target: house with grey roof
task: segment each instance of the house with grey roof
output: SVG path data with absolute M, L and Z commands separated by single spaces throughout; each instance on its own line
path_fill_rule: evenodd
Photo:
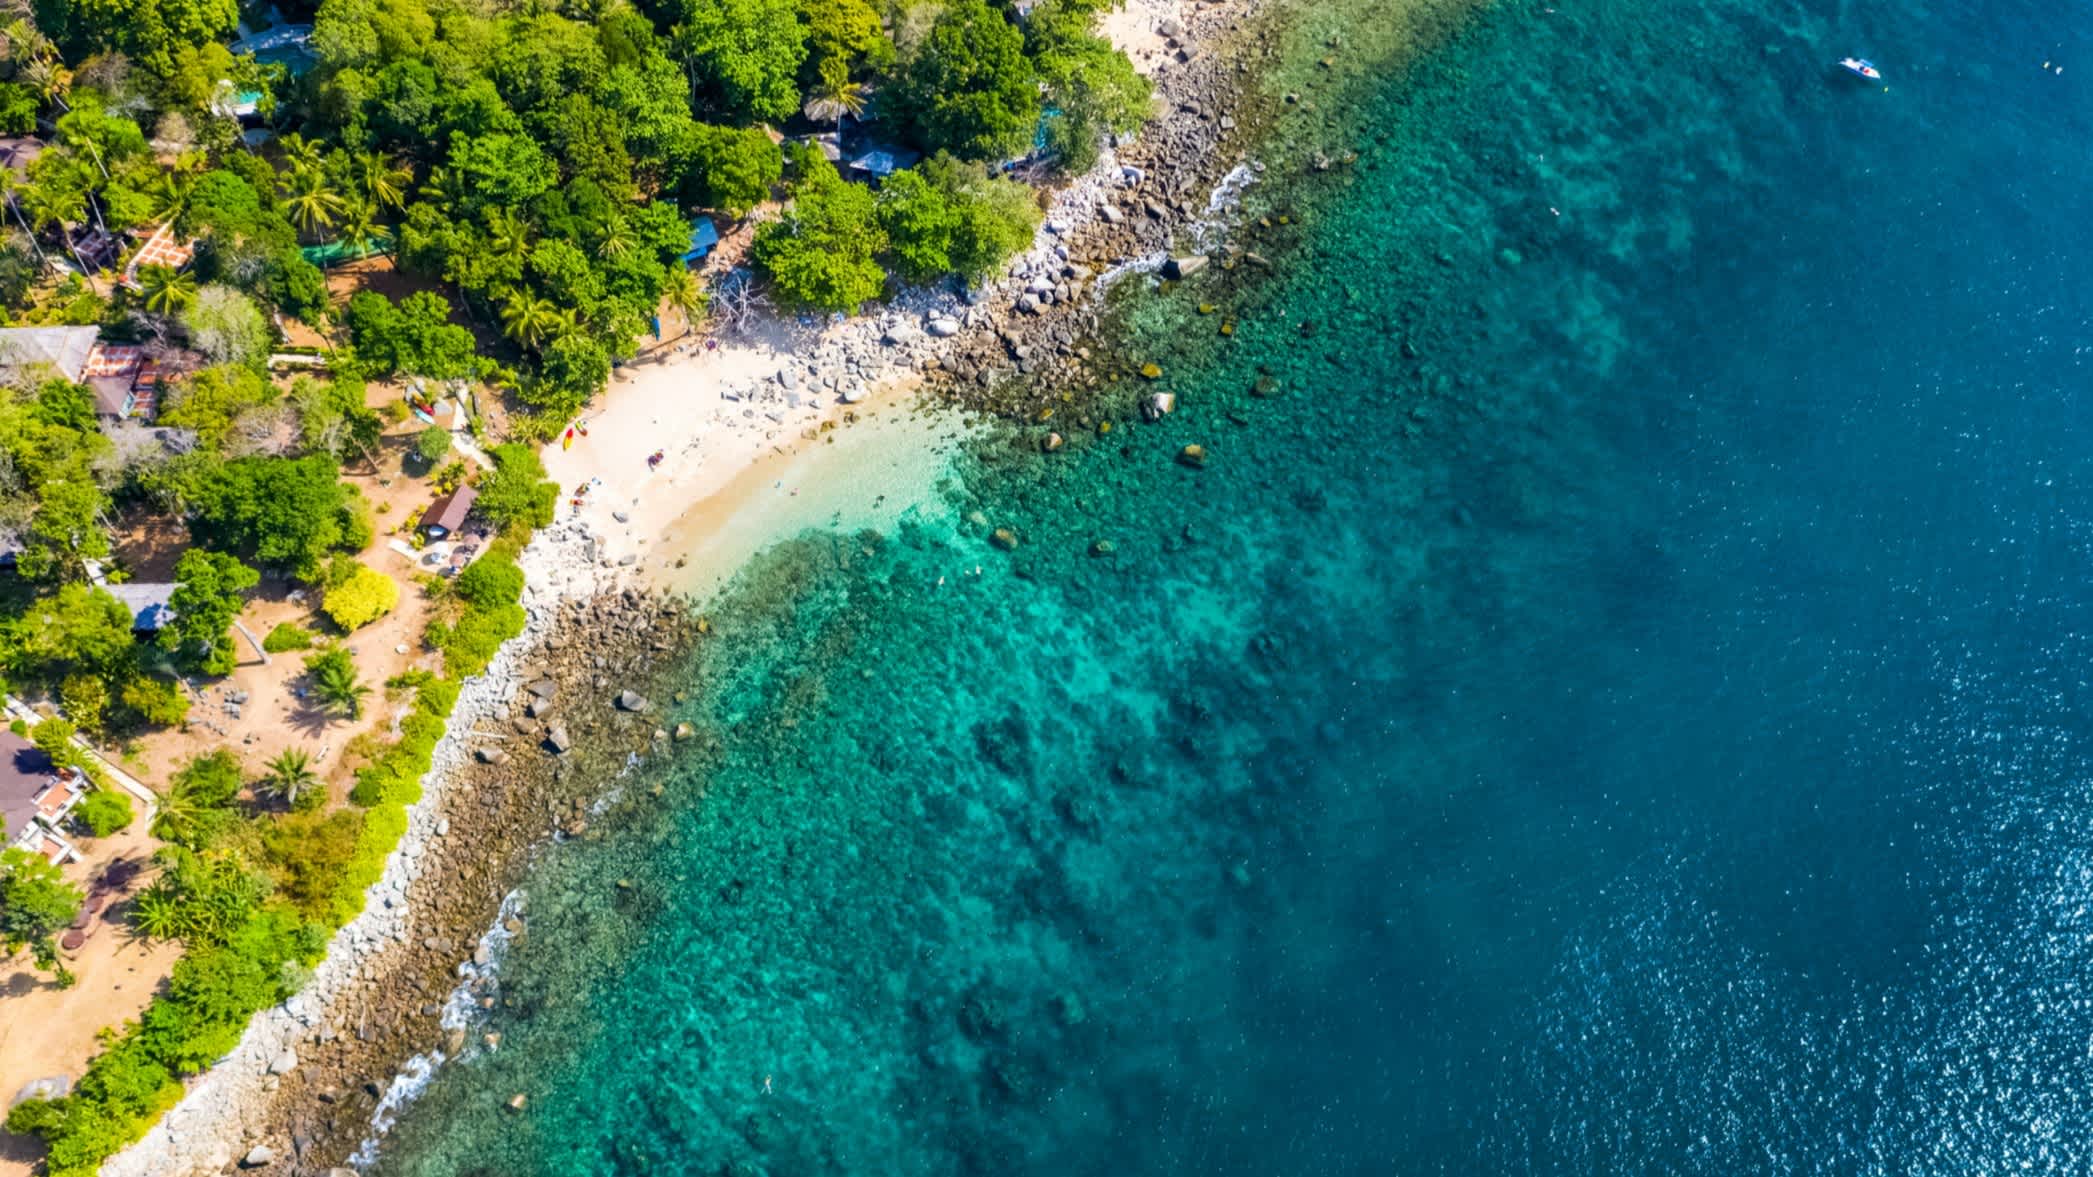
M 64 863 L 77 854 L 58 828 L 90 786 L 77 771 L 56 766 L 49 756 L 28 740 L 8 730 L 0 729 L 0 848 L 26 850 L 54 863 Z
M 156 633 L 172 622 L 175 615 L 171 605 L 171 598 L 176 588 L 174 583 L 131 582 L 120 584 L 106 584 L 99 587 L 125 605 L 133 615 L 133 632 L 141 635 Z

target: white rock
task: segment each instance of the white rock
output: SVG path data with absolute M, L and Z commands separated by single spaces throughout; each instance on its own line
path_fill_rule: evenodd
M 268 1066 L 267 1070 L 270 1075 L 282 1075 L 292 1072 L 298 1065 L 298 1059 L 295 1053 L 289 1049 L 285 1049 L 274 1057 Z
M 947 317 L 938 317 L 929 321 L 927 328 L 930 335 L 940 338 L 947 338 L 957 335 L 962 329 L 961 324 L 958 320 Z

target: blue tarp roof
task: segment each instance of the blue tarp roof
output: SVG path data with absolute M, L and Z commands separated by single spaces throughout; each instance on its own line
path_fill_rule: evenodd
M 720 240 L 720 236 L 712 219 L 708 216 L 700 216 L 692 219 L 690 248 L 682 257 L 686 263 L 702 260 Z

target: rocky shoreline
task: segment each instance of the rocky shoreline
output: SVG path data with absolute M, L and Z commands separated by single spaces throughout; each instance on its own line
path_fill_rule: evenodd
M 497 1001 L 482 933 L 527 937 L 529 919 L 502 911 L 535 849 L 553 837 L 589 837 L 588 809 L 633 756 L 673 743 L 653 703 L 699 637 L 700 624 L 686 601 L 638 587 L 630 563 L 604 556 L 604 538 L 570 521 L 542 532 L 525 554 L 527 627 L 461 695 L 406 833 L 362 914 L 339 932 L 306 991 L 257 1017 L 234 1052 L 205 1074 L 146 1137 L 104 1165 L 110 1177 L 167 1177 L 228 1172 L 354 1175 L 345 1163 L 367 1136 L 402 1067 L 432 1051 L 453 1058 L 472 1043 L 444 1009 L 462 984 L 471 1001 Z M 797 402 L 802 378 L 850 400 L 894 372 L 921 371 L 942 399 L 1009 418 L 1028 417 L 1047 395 L 1031 377 L 1055 375 L 1087 388 L 1118 374 L 1084 346 L 1103 316 L 1101 281 L 1111 274 L 1202 264 L 1171 253 L 1180 236 L 1214 213 L 1211 202 L 1249 143 L 1242 106 L 1263 0 L 1198 0 L 1161 28 L 1176 61 L 1156 78 L 1161 115 L 1098 169 L 1059 192 L 1041 242 L 998 281 L 966 296 L 920 291 L 828 338 L 763 386 L 738 391 L 753 401 Z
M 404 837 L 362 914 L 338 932 L 310 985 L 290 1001 L 257 1016 L 234 1052 L 211 1069 L 144 1139 L 104 1164 L 110 1177 L 162 1177 L 224 1172 L 335 1173 L 370 1129 L 371 1117 L 403 1063 L 431 1048 L 458 1053 L 464 1033 L 442 1028 L 442 1011 L 462 978 L 488 963 L 477 944 L 528 865 L 529 851 L 552 837 L 588 837 L 588 807 L 633 754 L 663 749 L 672 739 L 650 694 L 687 656 L 699 626 L 686 601 L 635 587 L 596 558 L 593 538 L 573 524 L 543 532 L 526 554 L 528 628 L 461 695 Z

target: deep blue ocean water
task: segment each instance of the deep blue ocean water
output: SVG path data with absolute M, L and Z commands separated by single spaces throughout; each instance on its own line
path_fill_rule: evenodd
M 1027 436 L 983 449 L 944 490 L 958 510 L 881 535 L 806 535 L 758 559 L 711 612 L 717 634 L 689 673 L 698 749 L 635 773 L 604 841 L 560 847 L 526 886 L 530 934 L 505 967 L 500 1049 L 446 1067 L 385 1143 L 385 1173 L 2057 1174 L 2093 1172 L 2093 488 L 2087 388 L 2093 18 L 2066 5 L 1603 1 L 1498 4 L 1427 55 L 1329 79 L 1283 122 L 1274 160 L 1356 147 L 1358 163 L 1309 177 L 1275 162 L 1237 239 L 1285 260 L 1279 276 L 1123 291 L 1126 359 L 1161 363 L 1181 411 L 1041 458 Z M 1887 91 L 1830 71 L 1849 51 L 1883 66 Z M 1015 554 L 988 545 L 989 525 L 1024 537 Z M 1207 447 L 1203 470 L 1172 460 L 1188 441 Z

